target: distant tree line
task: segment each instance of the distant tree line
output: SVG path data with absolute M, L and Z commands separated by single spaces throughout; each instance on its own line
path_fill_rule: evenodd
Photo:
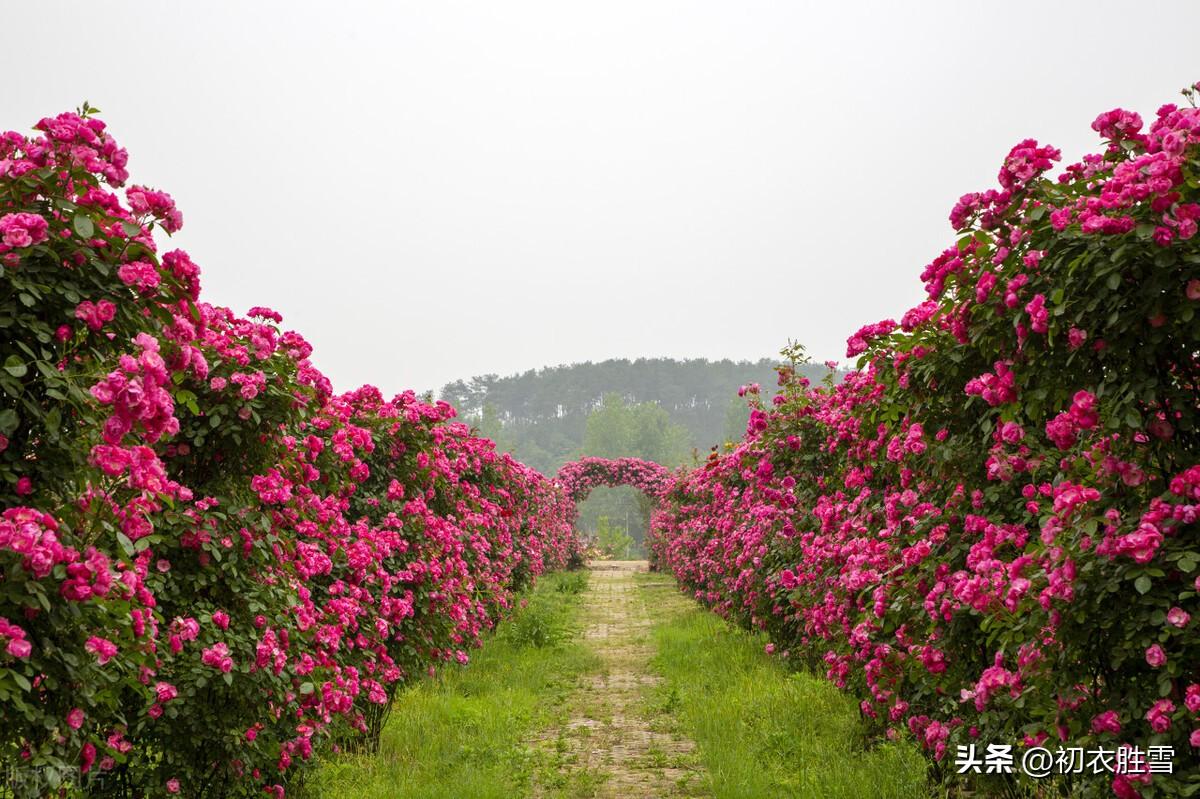
M 653 358 L 640 358 L 636 360 L 618 359 L 548 367 L 506 377 L 490 374 L 452 382 L 443 387 L 439 395 L 458 409 L 461 416 L 524 462 L 546 474 L 553 474 L 562 464 L 585 454 L 658 458 L 639 452 L 585 452 L 584 445 L 588 417 L 605 403 L 606 395 L 615 394 L 628 405 L 653 404 L 666 411 L 669 420 L 687 433 L 674 457 L 687 458 L 694 448 L 703 453 L 715 444 L 741 438 L 749 411 L 735 393 L 740 385 L 757 382 L 767 388 L 775 385 L 777 359 L 765 358 L 755 361 Z M 817 379 L 827 372 L 824 366 L 802 366 L 804 373 Z M 680 460 L 663 465 L 676 466 Z

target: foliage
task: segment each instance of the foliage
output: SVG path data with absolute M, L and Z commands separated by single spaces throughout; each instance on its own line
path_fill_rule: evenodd
M 1139 115 L 1118 109 L 1101 115 L 1093 125 L 1107 145 L 1051 179 L 1046 176 L 1059 152 L 1026 139 L 1011 150 L 1000 169 L 1000 188 L 964 196 L 950 215 L 959 239 L 923 270 L 928 299 L 900 318 L 866 326 L 849 339 L 849 356 L 860 356 L 859 369 L 839 384 L 814 389 L 789 366 L 780 370 L 781 393 L 768 404 L 750 390 L 751 416 L 743 442 L 677 481 L 654 525 L 654 556 L 707 604 L 751 627 L 767 631 L 779 650 L 825 670 L 829 679 L 860 697 L 862 714 L 883 734 L 914 734 L 944 778 L 997 789 L 1004 776 L 957 774 L 945 761 L 961 745 L 1011 744 L 1101 748 L 1174 746 L 1175 775 L 1153 774 L 1135 760 L 1124 772 L 1056 777 L 1054 789 L 1076 796 L 1191 796 L 1200 782 L 1194 751 L 1200 744 L 1200 637 L 1193 622 L 1200 585 L 1197 517 L 1200 498 L 1200 360 L 1200 246 L 1200 110 L 1166 105 L 1144 133 Z
M 459 660 L 511 607 L 512 595 L 545 569 L 560 567 L 578 552 L 570 527 L 572 505 L 560 489 L 453 420 L 453 408 L 405 393 L 387 401 L 371 386 L 338 397 L 308 359 L 311 347 L 267 308 L 252 308 L 247 319 L 200 301 L 199 269 L 181 249 L 159 254 L 154 229 L 173 234 L 183 222 L 169 194 L 125 183 L 127 156 L 88 107 L 39 122 L 35 136 L 0 135 L 0 418 L 0 756 L 20 795 L 84 789 L 96 795 L 279 795 L 317 745 L 331 736 L 372 747 L 397 687 L 443 662 Z
M 629 404 L 618 394 L 610 393 L 605 395 L 599 407 L 588 416 L 582 450 L 585 456 L 605 458 L 633 457 L 670 466 L 682 464 L 688 458 L 690 449 L 688 430 L 672 421 L 668 412 L 654 403 Z
M 625 560 L 630 558 L 635 544 L 634 540 L 625 529 L 611 524 L 607 516 L 601 516 L 597 527 L 595 545 L 605 559 Z

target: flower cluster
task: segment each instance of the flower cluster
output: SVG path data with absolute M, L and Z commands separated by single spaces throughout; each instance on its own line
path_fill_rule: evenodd
M 1200 248 L 1194 235 L 1200 192 L 1200 110 L 1167 105 L 1144 133 L 1140 116 L 1122 109 L 1100 115 L 1093 126 L 1109 142 L 1053 179 L 1045 174 L 1060 153 L 1027 140 L 1008 153 L 1000 174 L 1001 189 L 964 196 L 951 215 L 959 240 L 924 269 L 928 301 L 906 313 L 900 331 L 888 322 L 864 328 L 849 339 L 859 367 L 839 383 L 810 388 L 780 369 L 780 391 L 770 404 L 751 394 L 752 420 L 744 440 L 676 480 L 652 522 L 651 558 L 700 600 L 731 619 L 770 634 L 773 652 L 811 667 L 860 699 L 864 720 L 883 736 L 911 736 L 936 761 L 973 742 L 1119 747 L 1152 744 L 1175 747 L 1175 774 L 1075 775 L 1046 790 L 1065 795 L 1184 796 L 1200 776 L 1200 633 L 1192 626 L 1200 596 L 1200 359 Z M 934 773 L 968 782 L 967 791 L 1012 791 L 1014 787 L 942 767 Z

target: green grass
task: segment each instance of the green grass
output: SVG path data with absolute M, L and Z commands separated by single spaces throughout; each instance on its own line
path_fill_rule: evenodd
M 336 757 L 322 766 L 304 788 L 304 794 L 312 797 L 447 799 L 505 799 L 528 794 L 535 770 L 540 768 L 540 755 L 528 744 L 532 735 L 558 721 L 557 712 L 581 675 L 600 668 L 597 660 L 574 633 L 587 573 L 575 572 L 544 575 L 528 598 L 528 605 L 498 629 L 463 669 L 447 666 L 438 678 L 421 681 L 398 697 L 382 736 L 379 754 Z
M 658 652 L 652 666 L 665 680 L 650 692 L 651 711 L 672 717 L 676 731 L 695 740 L 715 798 L 808 797 L 827 799 L 861 799 L 865 797 L 894 797 L 901 799 L 929 796 L 924 761 L 912 743 L 886 743 L 866 747 L 855 702 L 824 680 L 804 673 L 789 673 L 779 661 L 764 654 L 765 638 L 736 628 L 691 602 L 679 602 L 673 581 L 661 575 L 636 575 L 646 601 L 663 614 L 653 633 Z

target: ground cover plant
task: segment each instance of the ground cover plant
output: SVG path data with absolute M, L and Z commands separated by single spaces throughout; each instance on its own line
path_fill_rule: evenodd
M 184 219 L 166 192 L 128 183 L 127 155 L 88 107 L 39 121 L 33 134 L 0 134 L 0 662 L 0 758 L 18 796 L 80 789 L 96 795 L 281 795 L 322 742 L 372 749 L 397 688 L 445 662 L 462 661 L 536 575 L 579 555 L 571 527 L 573 506 L 562 490 L 455 422 L 453 408 L 406 393 L 388 400 L 370 386 L 339 396 L 309 359 L 311 347 L 269 308 L 253 308 L 245 318 L 202 300 L 199 267 L 180 249 L 160 251 L 161 235 L 178 231 Z
M 914 735 L 929 755 L 936 778 L 995 791 L 1033 790 L 1033 778 L 958 770 L 960 753 L 1013 744 L 1016 765 L 1033 747 L 1107 751 L 1107 763 L 1045 778 L 1043 789 L 1073 796 L 1192 796 L 1200 786 L 1200 639 L 1196 624 L 1200 558 L 1197 521 L 1200 492 L 1200 239 L 1200 116 L 1189 88 L 1184 108 L 1165 104 L 1147 124 L 1137 113 L 1117 108 L 1099 115 L 1092 126 L 1103 142 L 1100 150 L 1056 172 L 1059 150 L 1025 139 L 1003 158 L 997 188 L 965 195 L 950 212 L 957 239 L 922 271 L 927 299 L 899 317 L 863 327 L 848 340 L 859 368 L 839 383 L 813 387 L 789 366 L 780 370 L 780 393 L 767 402 L 756 385 L 745 388 L 753 409 L 744 440 L 676 482 L 652 525 L 652 558 L 720 614 L 767 633 L 777 654 L 813 666 L 861 700 L 861 714 L 880 736 Z M 1154 746 L 1174 747 L 1173 774 L 1154 770 Z

